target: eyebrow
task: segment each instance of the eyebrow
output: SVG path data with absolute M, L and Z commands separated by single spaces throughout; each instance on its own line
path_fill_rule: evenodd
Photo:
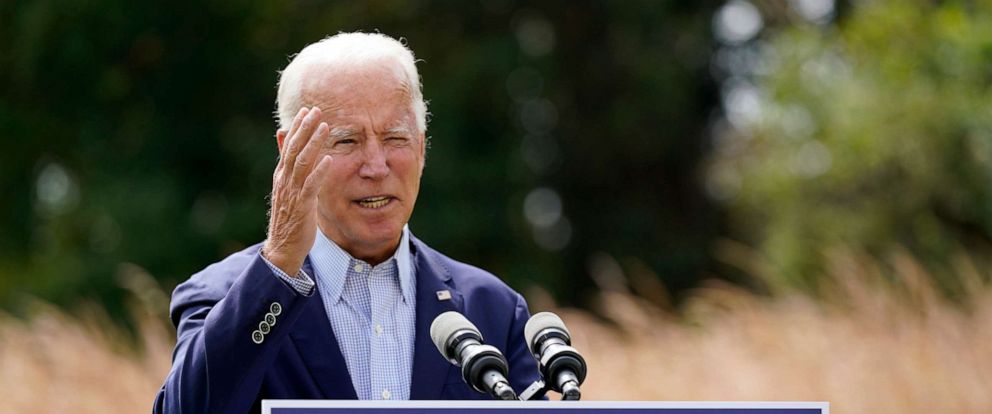
M 362 134 L 360 130 L 352 127 L 342 126 L 333 126 L 329 133 L 329 139 L 333 141 L 361 136 Z M 385 135 L 412 135 L 412 130 L 405 126 L 397 126 L 386 129 L 384 132 Z
M 397 126 L 390 128 L 386 129 L 385 133 L 387 136 L 396 134 L 405 135 L 412 135 L 411 131 L 408 127 L 404 126 Z
M 330 129 L 329 137 L 332 141 L 336 140 L 349 138 L 354 137 L 360 135 L 360 131 L 354 128 L 338 126 L 335 126 Z

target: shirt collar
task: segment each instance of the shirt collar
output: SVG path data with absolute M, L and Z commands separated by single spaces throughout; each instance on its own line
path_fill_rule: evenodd
M 357 260 L 331 240 L 318 228 L 314 244 L 309 254 L 315 273 L 316 280 L 325 293 L 325 297 L 333 303 L 340 300 L 349 267 L 353 260 Z M 413 297 L 415 293 L 414 278 L 411 255 L 409 244 L 409 230 L 406 224 L 401 231 L 401 239 L 395 252 L 388 260 L 395 260 L 402 294 L 406 303 L 413 303 Z

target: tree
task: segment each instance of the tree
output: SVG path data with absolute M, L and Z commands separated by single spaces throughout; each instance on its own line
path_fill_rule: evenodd
M 881 256 L 895 247 L 906 248 L 925 262 L 946 288 L 954 288 L 945 269 L 954 252 L 988 248 L 992 235 L 992 28 L 992 10 L 988 1 L 875 1 L 853 3 L 847 15 L 835 25 L 801 24 L 769 31 L 766 40 L 752 47 L 759 63 L 745 78 L 731 79 L 723 88 L 728 120 L 715 128 L 716 145 L 707 177 L 712 193 L 730 208 L 738 236 L 755 243 L 774 268 L 775 277 L 791 285 L 814 287 L 823 265 L 823 251 L 841 245 Z

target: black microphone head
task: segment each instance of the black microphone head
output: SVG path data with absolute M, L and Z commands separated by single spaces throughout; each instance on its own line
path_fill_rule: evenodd
M 528 321 L 525 326 L 524 334 L 526 343 L 530 352 L 535 355 L 535 341 L 540 334 L 547 329 L 555 329 L 560 331 L 564 334 L 566 342 L 570 342 L 570 334 L 561 318 L 555 314 L 550 312 L 541 312 L 532 316 Z
M 481 333 L 476 326 L 461 314 L 454 311 L 447 311 L 436 317 L 432 323 L 430 329 L 430 337 L 440 353 L 448 360 L 453 360 L 457 357 L 450 354 L 449 349 L 451 339 L 459 332 L 465 331 L 469 331 L 482 338 Z

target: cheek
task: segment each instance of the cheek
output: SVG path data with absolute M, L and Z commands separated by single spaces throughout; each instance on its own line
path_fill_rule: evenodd
M 423 163 L 416 150 L 410 147 L 398 148 L 390 150 L 389 157 L 391 168 L 405 180 L 411 176 L 413 172 L 416 172 L 415 178 L 419 178 L 419 173 Z
M 325 201 L 331 201 L 332 198 L 340 197 L 345 191 L 349 181 L 349 177 L 353 175 L 352 171 L 356 170 L 355 163 L 347 159 L 349 157 L 335 157 L 333 160 L 327 175 L 324 181 L 320 186 L 320 196 L 329 199 Z

